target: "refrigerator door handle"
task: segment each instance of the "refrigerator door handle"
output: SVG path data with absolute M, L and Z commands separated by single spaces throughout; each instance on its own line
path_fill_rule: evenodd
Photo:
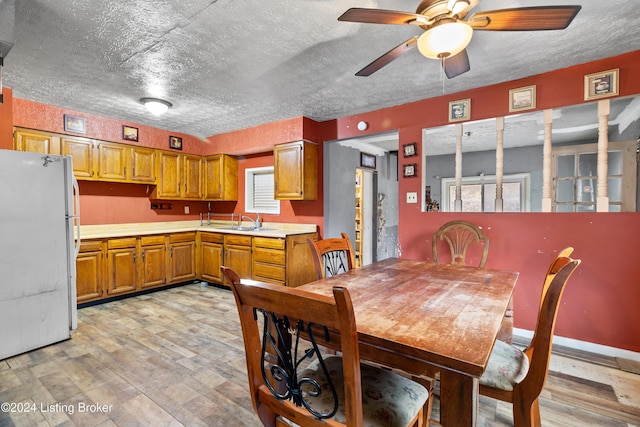
M 80 202 L 79 185 L 77 179 L 73 175 L 73 186 L 74 208 L 74 213 L 73 217 L 76 228 L 75 255 L 77 259 L 80 249 L 81 238 L 80 233 Z

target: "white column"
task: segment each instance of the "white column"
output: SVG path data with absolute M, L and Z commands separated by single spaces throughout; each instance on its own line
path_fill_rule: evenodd
M 543 153 L 543 176 L 542 199 L 542 204 L 541 208 L 542 212 L 551 212 L 552 208 L 551 189 L 552 174 L 551 169 L 552 137 L 552 119 L 553 109 L 547 109 L 543 111 L 544 134 Z
M 497 117 L 496 120 L 496 189 L 495 212 L 503 212 L 503 176 L 504 172 L 503 168 L 504 164 L 504 117 Z
M 456 194 L 455 198 L 454 211 L 457 212 L 461 212 L 462 210 L 461 190 L 462 180 L 462 144 L 463 126 L 460 122 L 455 125 L 456 144 L 455 165 Z
M 597 176 L 597 197 L 596 212 L 609 212 L 609 203 L 607 182 L 608 168 L 608 117 L 610 113 L 610 101 L 607 99 L 598 101 L 598 119 L 599 123 L 598 134 Z

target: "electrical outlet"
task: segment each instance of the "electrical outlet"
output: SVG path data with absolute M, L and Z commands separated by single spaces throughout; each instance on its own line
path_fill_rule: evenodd
M 407 192 L 406 195 L 406 203 L 417 203 L 417 192 Z
M 185 214 L 189 214 L 190 213 L 190 209 L 188 205 L 185 205 L 184 208 L 184 212 Z

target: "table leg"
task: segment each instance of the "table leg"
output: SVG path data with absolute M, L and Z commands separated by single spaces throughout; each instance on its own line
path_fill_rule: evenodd
M 461 374 L 453 371 L 441 370 L 440 375 L 440 419 L 441 423 L 444 427 L 463 426 L 475 426 L 477 422 L 478 412 L 479 393 L 478 379 L 473 377 Z

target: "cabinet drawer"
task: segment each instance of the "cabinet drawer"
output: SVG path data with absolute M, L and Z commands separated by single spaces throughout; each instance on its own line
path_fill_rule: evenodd
M 110 239 L 108 242 L 108 249 L 131 248 L 136 246 L 136 238 L 134 237 L 129 237 L 131 238 L 114 239 Z
M 269 249 L 260 248 L 256 248 L 253 252 L 253 260 L 257 262 L 261 262 L 280 265 L 284 266 L 285 262 L 285 252 L 281 250 Z
M 219 243 L 223 243 L 224 239 L 224 235 L 217 233 L 210 233 L 202 232 L 201 235 L 201 241 L 204 242 Z
M 276 238 L 260 237 L 253 237 L 253 246 L 256 247 L 266 248 L 279 249 L 284 250 L 285 246 L 285 239 Z
M 87 252 L 100 251 L 102 248 L 102 241 L 98 240 L 96 241 L 81 241 L 80 246 L 80 252 Z
M 262 278 L 273 279 L 284 283 L 285 279 L 285 270 L 284 266 L 278 266 L 270 264 L 254 263 L 254 278 L 258 280 Z
M 154 236 L 142 236 L 140 240 L 141 240 L 141 244 L 142 246 L 155 245 L 161 245 L 165 243 L 165 236 L 163 235 L 156 235 Z
M 178 233 L 170 234 L 169 237 L 169 243 L 195 241 L 195 232 L 189 232 L 187 233 Z
M 245 246 L 251 246 L 251 236 L 239 235 L 235 235 L 229 234 L 224 236 L 224 244 L 238 245 Z

